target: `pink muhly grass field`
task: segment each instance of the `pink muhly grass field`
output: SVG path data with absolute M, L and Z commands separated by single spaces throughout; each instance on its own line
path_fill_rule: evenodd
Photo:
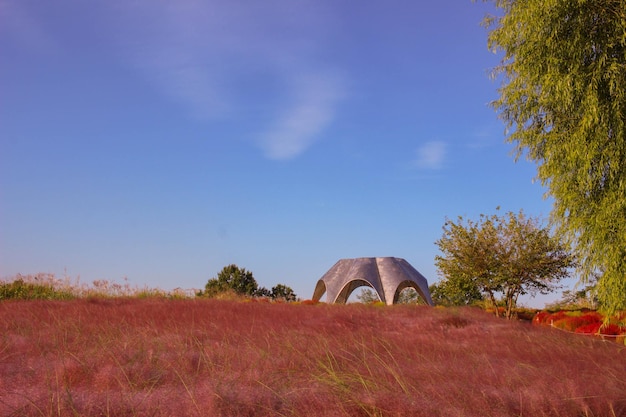
M 342 306 L 262 303 L 218 300 L 114 299 L 95 298 L 66 301 L 8 301 L 0 303 L 0 416 L 266 416 L 626 416 L 626 349 L 618 344 L 524 323 L 504 321 L 474 308 L 436 308 L 409 306 L 378 307 L 362 305 Z

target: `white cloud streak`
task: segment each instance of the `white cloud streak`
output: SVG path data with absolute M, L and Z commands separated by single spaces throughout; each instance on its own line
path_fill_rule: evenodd
M 164 96 L 182 105 L 195 118 L 210 122 L 216 120 L 255 120 L 255 126 L 250 128 L 250 140 L 261 148 L 268 158 L 285 159 L 296 157 L 315 143 L 334 119 L 341 99 L 342 81 L 338 70 L 320 56 L 331 41 L 334 28 L 338 27 L 335 16 L 316 0 L 265 0 L 261 2 L 244 2 L 233 0 L 104 0 L 85 6 L 95 18 L 87 24 L 81 21 L 71 28 L 88 43 L 90 36 L 97 36 L 99 47 L 110 48 L 106 56 L 119 58 L 121 64 L 131 67 Z M 41 29 L 67 27 L 62 24 L 42 25 L 38 10 L 31 6 L 21 8 L 19 0 L 0 0 L 0 11 L 11 35 L 22 43 L 34 44 L 32 49 L 48 49 L 56 34 Z M 61 16 L 76 8 L 76 0 L 59 0 L 56 6 Z
M 342 98 L 342 90 L 340 84 L 335 77 L 317 73 L 306 77 L 300 77 L 292 88 L 295 94 L 293 106 L 283 111 L 274 124 L 261 138 L 261 146 L 264 150 L 267 157 L 273 159 L 290 159 L 302 153 L 318 139 L 321 132 L 332 120 L 337 102 Z
M 414 161 L 414 166 L 419 169 L 428 170 L 438 170 L 443 168 L 444 163 L 447 151 L 447 144 L 442 141 L 429 141 L 419 147 L 416 152 L 416 158 Z
M 179 0 L 175 2 L 138 0 L 130 6 L 120 6 L 125 16 L 125 32 L 119 33 L 119 40 L 134 63 L 160 90 L 186 105 L 195 117 L 206 120 L 246 118 L 257 101 L 265 102 L 264 115 L 274 115 L 261 121 L 263 134 L 251 133 L 252 140 L 257 140 L 266 157 L 273 159 L 287 159 L 297 157 L 315 143 L 334 118 L 340 101 L 343 82 L 336 69 L 330 68 L 317 57 L 317 53 L 325 44 L 332 21 L 316 2 L 294 2 L 287 0 L 275 0 L 244 4 L 227 0 L 217 1 Z M 243 84 L 271 82 L 274 89 L 271 97 L 261 97 L 242 88 Z

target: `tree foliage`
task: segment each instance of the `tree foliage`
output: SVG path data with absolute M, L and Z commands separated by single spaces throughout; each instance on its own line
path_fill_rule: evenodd
M 356 295 L 356 297 L 361 303 L 368 304 L 375 303 L 380 301 L 380 299 L 376 292 L 371 288 L 367 287 L 362 287 L 359 294 Z
M 440 282 L 432 284 L 429 289 L 432 300 L 435 305 L 450 306 L 457 306 L 472 305 L 482 301 L 484 298 L 479 288 L 473 280 L 456 279 L 461 277 L 452 276 Z
M 491 301 L 493 305 L 497 305 L 496 295 L 501 294 L 505 302 L 507 319 L 511 317 L 519 295 L 551 292 L 560 280 L 568 275 L 568 269 L 574 265 L 573 259 L 558 239 L 550 235 L 548 229 L 541 227 L 537 219 L 526 217 L 523 212 L 516 214 L 510 212 L 501 217 L 481 215 L 479 221 L 465 220 L 459 216 L 457 223 L 449 220 L 445 223 L 442 236 L 436 243 L 443 254 L 436 256 L 436 263 L 443 278 L 440 284 L 453 303 L 466 304 L 473 300 L 478 292 L 485 294 Z
M 278 284 L 272 288 L 270 295 L 272 299 L 277 300 L 282 300 L 290 302 L 292 301 L 296 301 L 297 297 L 293 289 L 283 284 Z
M 575 310 L 586 309 L 597 310 L 597 299 L 595 296 L 595 288 L 591 286 L 584 287 L 586 288 L 575 290 L 569 290 L 563 291 L 562 298 L 559 300 L 546 306 L 547 310 Z
M 251 271 L 248 271 L 244 268 L 239 268 L 236 264 L 232 264 L 225 267 L 218 273 L 217 277 L 209 279 L 205 286 L 205 290 L 201 292 L 197 295 L 202 296 L 212 297 L 225 292 L 232 292 L 238 295 L 254 296 L 258 289 L 258 285 Z
M 272 298 L 272 291 L 271 291 L 264 287 L 259 287 L 254 293 L 253 295 L 256 297 L 267 298 Z
M 502 60 L 495 73 L 502 81 L 495 107 L 507 126 L 508 140 L 516 145 L 517 157 L 524 156 L 537 163 L 539 179 L 554 199 L 552 218 L 558 232 L 577 252 L 582 280 L 598 275 L 597 294 L 600 304 L 609 312 L 626 308 L 626 2 L 622 0 L 493 0 L 502 16 L 486 18 L 485 23 L 490 30 L 488 40 L 489 48 L 502 53 Z
M 207 297 L 214 297 L 226 293 L 233 293 L 240 296 L 259 297 L 264 297 L 276 300 L 293 301 L 297 301 L 297 295 L 291 288 L 283 284 L 278 284 L 273 287 L 271 291 L 264 287 L 259 287 L 251 271 L 248 271 L 244 268 L 239 268 L 236 264 L 232 264 L 225 267 L 218 273 L 217 277 L 209 279 L 205 287 L 204 291 L 199 291 L 196 296 Z
M 414 304 L 425 305 L 426 303 L 419 294 L 413 287 L 407 287 L 402 290 L 399 294 L 397 304 Z
M 399 304 L 426 304 L 426 302 L 420 297 L 418 293 L 415 289 L 411 287 L 407 287 L 402 290 L 399 295 L 398 299 L 396 303 Z M 362 303 L 369 304 L 379 302 L 381 301 L 379 297 L 376 292 L 371 287 L 365 287 L 361 289 L 360 293 L 355 296 Z

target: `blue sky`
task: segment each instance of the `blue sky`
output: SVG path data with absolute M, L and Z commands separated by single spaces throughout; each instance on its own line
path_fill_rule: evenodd
M 488 103 L 497 97 L 497 84 L 487 76 L 499 58 L 486 49 L 486 31 L 479 24 L 489 5 L 464 0 L 363 2 L 275 0 L 259 1 L 144 0 L 60 1 L 0 0 L 0 276 L 43 272 L 80 277 L 82 281 L 128 279 L 133 286 L 199 288 L 231 262 L 252 271 L 260 285 L 288 284 L 303 298 L 310 298 L 317 280 L 340 258 L 387 255 L 405 258 L 431 282 L 439 279 L 434 263 L 445 217 L 470 216 L 523 209 L 529 215 L 547 218 L 551 207 L 540 184 L 533 182 L 536 167 L 524 161 L 515 163 L 501 123 Z

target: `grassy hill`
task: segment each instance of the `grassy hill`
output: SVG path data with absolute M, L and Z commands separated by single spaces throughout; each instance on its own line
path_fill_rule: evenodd
M 414 306 L 380 307 L 356 304 L 343 306 L 290 304 L 194 299 L 171 300 L 160 298 L 94 298 L 63 301 L 0 301 L 0 416 L 267 416 L 626 416 L 626 348 L 622 345 L 526 323 L 500 320 L 476 308 L 434 308 Z

